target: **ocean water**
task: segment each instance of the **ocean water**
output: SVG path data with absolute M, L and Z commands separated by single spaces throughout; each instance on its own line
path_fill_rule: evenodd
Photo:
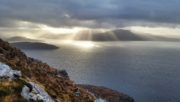
M 136 102 L 180 102 L 180 42 L 98 42 L 91 44 L 82 42 L 75 44 L 60 44 L 60 49 L 56 50 L 23 50 L 30 56 L 39 59 L 59 69 L 66 69 L 71 79 L 80 84 L 91 84 L 101 86 L 105 86 L 119 91 L 127 94 L 133 97 Z

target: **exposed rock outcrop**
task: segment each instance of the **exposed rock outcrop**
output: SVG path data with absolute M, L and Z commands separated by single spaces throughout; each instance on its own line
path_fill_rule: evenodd
M 24 87 L 22 88 L 21 95 L 23 97 L 18 98 L 21 99 L 26 99 L 28 101 L 35 101 L 50 102 L 54 102 L 54 101 L 48 94 L 45 90 L 36 84 L 31 82 L 26 82 L 26 80 L 20 77 L 23 75 L 21 75 L 21 71 L 11 70 L 13 69 L 8 66 L 8 65 L 1 63 L 0 64 L 0 83 L 1 81 L 0 88 L 0 93 L 6 92 L 7 94 L 8 95 L 2 94 L 2 96 L 0 95 L 1 96 L 2 100 L 0 100 L 1 101 L 5 100 L 2 97 L 4 96 L 8 97 L 7 96 L 12 94 L 15 89 L 11 88 L 9 88 L 9 90 L 4 90 L 3 92 L 3 88 L 7 87 L 8 88 L 7 85 L 8 87 L 8 82 L 13 82 L 13 81 L 17 83 L 12 86 L 14 87 L 20 85 L 22 85 L 18 88 L 21 89 L 21 88 L 24 83 Z M 14 101 L 15 101 L 15 98 L 11 99 Z M 19 92 L 20 94 L 20 89 Z
M 94 101 L 96 102 L 106 102 L 106 100 L 99 98 Z
M 20 71 L 14 70 L 13 70 L 8 66 L 4 64 L 0 63 L 0 80 L 7 79 L 14 79 L 18 78 L 22 76 Z
M 22 89 L 21 96 L 24 96 L 22 97 L 28 100 L 38 101 L 49 102 L 54 102 L 54 101 L 48 94 L 45 90 L 36 84 L 31 82 L 25 85 L 24 86 Z

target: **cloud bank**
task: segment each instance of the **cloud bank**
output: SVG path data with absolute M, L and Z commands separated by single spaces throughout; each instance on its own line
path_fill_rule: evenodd
M 63 26 L 61 27 L 68 26 L 83 26 L 92 27 L 96 26 L 101 27 L 101 26 L 110 24 L 118 26 L 118 24 L 113 24 L 113 21 L 116 20 L 125 24 L 124 19 L 127 23 L 127 20 L 134 21 L 149 21 L 153 22 L 172 23 L 180 23 L 180 11 L 179 13 L 180 5 L 179 7 L 180 1 L 178 0 L 170 0 L 172 1 L 166 0 L 91 0 L 87 1 L 81 0 L 28 0 L 1 0 L 0 3 L 0 26 L 17 26 L 13 24 L 18 21 L 26 21 L 38 23 L 58 27 Z
M 109 29 L 114 28 L 118 28 L 130 26 L 148 26 L 153 27 L 155 26 L 176 27 L 180 25 L 180 5 L 179 7 L 180 1 L 178 0 L 87 0 L 89 1 L 81 0 L 0 0 L 0 30 L 1 34 L 13 35 L 12 32 L 27 35 L 27 33 L 38 32 L 38 33 L 42 32 L 38 30 L 40 25 L 57 28 L 73 28 L 77 27 L 84 28 L 107 28 Z M 22 23 L 27 22 L 29 23 Z

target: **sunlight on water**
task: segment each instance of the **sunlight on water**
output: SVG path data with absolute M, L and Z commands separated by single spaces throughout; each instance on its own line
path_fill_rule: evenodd
M 67 40 L 63 42 L 66 44 L 73 45 L 74 46 L 85 49 L 91 49 L 96 47 L 100 47 L 98 45 L 91 41 L 77 41 L 71 40 Z
M 91 42 L 77 42 L 73 44 L 73 45 L 83 48 L 89 49 L 90 48 L 94 48 L 95 46 L 96 45 Z

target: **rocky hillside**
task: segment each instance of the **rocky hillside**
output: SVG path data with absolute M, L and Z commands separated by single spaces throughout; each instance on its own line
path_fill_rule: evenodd
M 0 64 L 1 62 L 0 69 L 0 102 L 31 102 L 35 101 L 46 102 L 94 102 L 98 102 L 99 99 L 96 100 L 96 96 L 94 95 L 98 91 L 94 91 L 95 93 L 89 91 L 83 87 L 77 85 L 72 81 L 70 80 L 66 71 L 62 70 L 58 70 L 49 66 L 47 64 L 35 59 L 28 57 L 22 52 L 18 49 L 14 47 L 11 47 L 10 44 L 0 39 Z M 128 101 L 116 101 L 119 102 L 133 102 L 132 98 L 128 96 L 129 97 L 125 96 Z M 128 100 L 131 99 L 130 101 Z

